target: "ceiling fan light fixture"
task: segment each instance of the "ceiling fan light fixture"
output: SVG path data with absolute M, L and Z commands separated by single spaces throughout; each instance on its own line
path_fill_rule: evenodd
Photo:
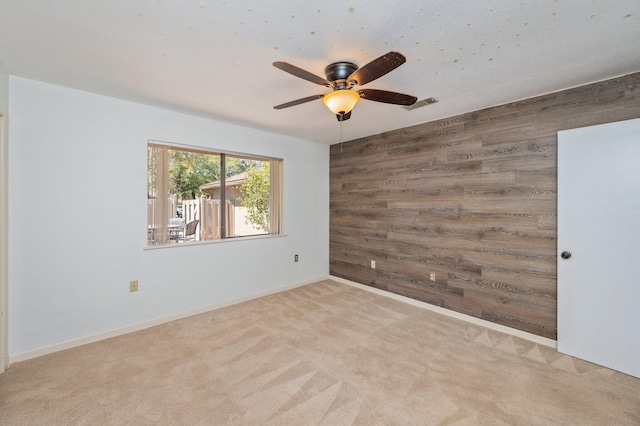
M 335 90 L 323 96 L 322 101 L 334 114 L 343 114 L 349 113 L 360 99 L 359 93 L 354 91 L 344 89 L 346 90 Z

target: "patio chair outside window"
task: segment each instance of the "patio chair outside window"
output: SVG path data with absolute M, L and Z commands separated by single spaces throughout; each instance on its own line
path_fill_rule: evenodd
M 197 226 L 198 226 L 199 220 L 194 220 L 190 222 L 189 222 L 184 229 L 184 235 L 182 240 L 185 241 L 195 241 L 195 237 Z

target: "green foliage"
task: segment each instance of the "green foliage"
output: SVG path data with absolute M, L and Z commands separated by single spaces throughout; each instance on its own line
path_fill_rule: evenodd
M 225 163 L 226 169 L 225 176 L 228 177 L 236 175 L 248 170 L 256 161 L 239 158 L 234 157 L 226 156 Z
M 270 232 L 270 215 L 269 211 L 270 203 L 270 171 L 268 162 L 253 162 L 247 172 L 248 176 L 241 186 L 242 195 L 239 200 L 242 206 L 247 208 L 247 221 L 255 226 L 259 229 L 265 232 Z
M 169 150 L 170 160 L 170 193 L 178 196 L 180 200 L 194 199 L 204 194 L 200 189 L 201 185 L 219 180 L 220 178 L 220 156 L 215 154 L 209 154 L 175 150 Z M 251 163 L 244 159 L 226 156 L 226 170 L 225 175 L 228 177 L 241 173 L 249 168 Z
M 218 180 L 220 177 L 220 158 L 216 155 L 190 152 L 174 150 L 170 150 L 170 193 L 178 195 L 180 200 L 194 199 L 203 194 L 199 187 L 206 183 Z

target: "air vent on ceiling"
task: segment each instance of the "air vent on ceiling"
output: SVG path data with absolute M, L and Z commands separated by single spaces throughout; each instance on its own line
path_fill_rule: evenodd
M 407 106 L 403 106 L 404 109 L 408 110 L 412 110 L 432 104 L 438 102 L 435 98 L 431 97 L 415 102 L 413 105 Z

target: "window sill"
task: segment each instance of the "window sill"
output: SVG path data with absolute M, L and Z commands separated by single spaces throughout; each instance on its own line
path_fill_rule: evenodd
M 190 246 L 196 246 L 212 244 L 216 244 L 234 242 L 252 240 L 256 240 L 287 237 L 287 234 L 280 234 L 272 235 L 270 234 L 268 235 L 245 236 L 239 237 L 235 237 L 222 239 L 187 242 L 171 244 L 148 246 L 143 247 L 143 250 L 152 250 L 174 248 Z

